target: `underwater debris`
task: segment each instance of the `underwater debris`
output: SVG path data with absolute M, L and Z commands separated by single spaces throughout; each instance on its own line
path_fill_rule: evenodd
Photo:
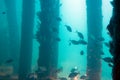
M 9 59 L 4 62 L 6 63 L 11 63 L 15 60 L 11 59 Z
M 57 21 L 61 21 L 63 20 L 59 17 L 57 17 L 56 19 Z
M 78 35 L 80 39 L 84 39 L 84 37 L 82 33 L 77 31 L 76 32 Z
M 109 63 L 113 63 L 113 59 L 110 57 L 104 57 L 106 58 L 102 58 L 105 62 Z
M 87 79 L 87 75 L 85 74 L 81 76 L 80 75 L 80 79 L 85 79 L 83 80 Z
M 81 52 L 80 50 L 80 55 L 83 55 L 84 53 L 83 49 Z
M 72 32 L 72 28 L 68 25 L 65 25 L 65 26 L 69 32 Z

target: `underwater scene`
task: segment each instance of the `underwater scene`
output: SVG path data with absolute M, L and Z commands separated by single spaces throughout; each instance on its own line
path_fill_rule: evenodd
M 112 70 L 113 64 L 112 55 L 110 49 L 110 44 L 111 39 L 110 34 L 107 29 L 109 22 L 113 12 L 113 6 L 112 0 L 0 0 L 0 80 L 112 80 Z

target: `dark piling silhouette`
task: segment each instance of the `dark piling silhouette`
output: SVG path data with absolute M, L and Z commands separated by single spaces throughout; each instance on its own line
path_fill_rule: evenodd
M 30 74 L 31 67 L 32 53 L 32 49 L 33 45 L 32 47 L 33 42 L 32 44 L 33 40 L 33 30 L 34 22 L 35 8 L 35 0 L 23 0 L 22 15 L 22 20 L 21 35 L 21 40 L 20 55 L 20 62 L 19 66 L 20 64 L 19 69 L 19 80 L 25 80 L 26 77 L 29 72 Z
M 7 15 L 8 26 L 9 34 L 9 44 L 10 58 L 14 59 L 13 67 L 14 71 L 14 74 L 17 74 L 18 73 L 19 59 L 19 54 L 20 40 L 19 29 L 17 19 L 16 8 L 17 10 L 16 4 L 16 0 L 11 0 L 13 1 L 8 0 L 4 0 L 6 8 L 7 10 L 3 13 L 6 15 Z
M 111 3 L 113 7 L 113 13 L 109 23 L 107 27 L 108 31 L 109 30 L 111 38 L 112 38 L 112 41 L 110 43 L 110 52 L 113 57 L 113 62 L 114 66 L 113 64 L 112 74 L 113 80 L 120 80 L 120 69 L 119 71 L 120 67 L 120 14 L 119 16 L 120 12 L 120 0 L 113 0 Z
M 88 35 L 88 39 L 87 54 L 87 72 L 86 72 L 88 76 L 88 79 L 86 80 L 101 80 L 101 54 L 102 46 L 101 41 L 97 40 L 101 38 L 102 38 L 102 7 L 101 9 L 102 4 L 102 0 L 88 0 L 86 1 L 87 9 L 87 21 Z
M 58 43 L 59 41 L 57 40 L 59 31 L 59 21 L 55 18 L 59 17 L 59 0 L 40 0 L 41 6 L 41 12 L 39 14 L 39 18 L 41 22 L 40 27 L 40 28 L 37 32 L 36 37 L 37 35 L 37 39 L 40 45 L 39 48 L 39 52 L 38 67 L 42 67 L 46 68 L 46 72 L 41 73 L 41 77 L 40 75 L 39 78 L 41 80 L 42 78 L 46 79 L 46 77 L 51 76 L 55 78 L 57 75 L 55 71 L 54 73 L 54 69 L 57 69 L 58 59 Z M 54 29 L 58 31 L 54 31 L 51 29 Z

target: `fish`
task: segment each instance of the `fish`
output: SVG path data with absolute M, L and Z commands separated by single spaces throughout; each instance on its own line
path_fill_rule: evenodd
M 68 25 L 65 25 L 65 26 L 69 32 L 72 32 L 72 28 Z
M 11 59 L 9 59 L 4 62 L 6 63 L 11 63 L 15 60 Z
M 80 73 L 74 72 L 72 73 L 70 73 L 68 77 L 71 78 L 73 78 L 79 74 Z
M 57 17 L 56 19 L 57 21 L 61 21 L 63 20 L 59 17 Z
M 80 45 L 78 44 L 87 45 L 87 42 L 84 40 L 70 40 L 71 43 L 75 45 Z
M 71 69 L 71 73 L 78 72 L 78 67 L 75 67 Z
M 109 63 L 108 64 L 109 67 L 113 67 L 113 64 Z
M 84 37 L 82 33 L 77 31 L 76 32 L 78 35 L 80 39 L 84 39 Z
M 84 53 L 83 49 L 80 53 L 80 55 L 83 55 Z
M 79 40 L 79 44 L 86 45 L 87 45 L 87 42 L 84 40 Z
M 109 63 L 113 63 L 113 59 L 110 57 L 104 57 L 106 58 L 102 58 L 105 62 Z
M 75 45 L 79 45 L 80 43 L 79 39 L 78 41 L 76 40 L 70 40 L 70 44 L 71 43 Z
M 6 14 L 5 10 L 4 12 L 3 10 L 2 14 Z
M 87 75 L 85 74 L 81 76 L 80 75 L 80 79 L 87 79 Z
M 104 45 L 109 48 L 110 46 L 110 44 L 108 42 L 104 42 Z

